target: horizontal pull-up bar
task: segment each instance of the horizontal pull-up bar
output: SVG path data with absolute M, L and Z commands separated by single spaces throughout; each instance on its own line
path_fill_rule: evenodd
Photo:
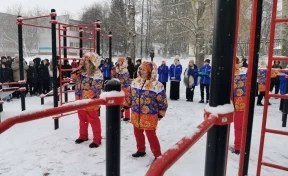
M 18 23 L 16 24 L 20 24 L 24 26 L 34 27 L 38 28 L 51 29 L 51 27 L 38 25 L 30 24 L 20 23 Z M 65 31 L 62 29 L 56 29 L 58 30 Z
M 74 47 L 70 47 L 60 46 L 61 49 L 73 49 L 86 50 L 94 50 L 94 48 L 84 48 Z
M 76 36 L 62 35 L 59 36 L 63 37 L 72 38 L 86 40 L 95 40 L 92 38 L 80 37 Z
M 24 21 L 37 19 L 51 17 L 51 16 L 55 16 L 58 14 L 54 13 L 50 13 L 52 14 L 41 16 L 27 18 L 19 17 L 18 16 L 17 21 Z

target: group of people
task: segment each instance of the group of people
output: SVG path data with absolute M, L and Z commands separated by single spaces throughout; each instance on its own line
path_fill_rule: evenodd
M 134 133 L 137 145 L 137 151 L 131 155 L 134 157 L 142 157 L 146 155 L 145 138 L 144 131 L 150 144 L 151 149 L 155 157 L 155 159 L 161 155 L 161 150 L 159 141 L 156 132 L 158 121 L 164 117 L 168 106 L 167 98 L 163 84 L 157 80 L 157 65 L 153 62 L 138 62 L 135 67 L 129 69 L 129 62 L 130 58 L 124 58 L 120 57 L 114 65 L 108 62 L 105 62 L 102 67 L 99 67 L 101 63 L 100 58 L 96 53 L 86 53 L 78 65 L 80 66 L 73 71 L 72 78 L 76 84 L 75 94 L 76 96 L 76 100 L 96 98 L 99 98 L 102 91 L 104 80 L 108 80 L 112 78 L 119 79 L 122 91 L 125 93 L 125 102 L 122 106 L 121 112 L 123 113 L 122 117 L 126 120 L 130 120 L 134 127 Z M 88 146 L 91 148 L 98 148 L 102 141 L 101 132 L 101 124 L 98 112 L 100 106 L 94 106 L 94 107 L 78 110 L 79 124 L 79 136 L 74 143 L 80 144 L 88 140 L 88 124 L 90 123 L 93 133 L 93 142 Z
M 193 102 L 195 86 L 200 85 L 201 97 L 201 101 L 200 99 L 199 103 L 207 103 L 209 102 L 210 78 L 211 71 L 210 60 L 206 59 L 203 66 L 198 69 L 197 65 L 194 64 L 194 60 L 190 60 L 188 65 L 184 72 L 184 83 L 186 87 L 186 100 L 190 102 Z M 166 84 L 169 78 L 170 80 L 170 99 L 173 100 L 177 100 L 179 99 L 180 89 L 180 85 L 182 74 L 182 66 L 180 63 L 179 56 L 176 56 L 175 60 L 174 58 L 174 62 L 169 68 L 166 64 L 165 60 L 163 60 L 161 65 L 158 68 L 158 80 L 164 85 L 165 91 L 166 89 Z M 206 101 L 204 101 L 204 91 L 206 91 Z

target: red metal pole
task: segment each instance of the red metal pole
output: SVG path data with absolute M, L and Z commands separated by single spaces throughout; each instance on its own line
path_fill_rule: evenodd
M 62 94 L 63 93 L 62 88 L 62 54 L 61 49 L 62 51 L 61 46 L 62 45 L 61 42 L 62 42 L 61 37 L 61 32 L 62 31 L 58 30 L 58 46 L 59 46 L 58 48 L 59 52 L 58 50 L 59 56 L 59 76 L 60 80 L 59 78 L 60 82 L 59 80 L 60 93 L 59 91 L 60 95 L 59 94 L 60 101 L 60 105 L 64 104 L 63 103 L 63 99 Z M 61 24 L 58 24 L 58 28 L 61 29 Z M 58 85 L 53 85 L 56 86 Z
M 73 38 L 77 39 L 88 40 L 93 40 L 93 38 L 80 37 L 76 36 L 75 36 L 61 35 L 61 37 Z
M 252 80 L 253 60 L 254 56 L 254 52 L 255 38 L 256 31 L 257 25 L 256 27 L 257 14 L 257 10 L 258 0 L 253 0 L 252 10 L 250 34 L 250 39 L 249 58 L 249 62 L 247 74 L 246 91 L 245 109 L 244 111 L 243 120 L 242 131 L 240 155 L 239 170 L 238 174 L 239 176 L 243 176 L 244 162 L 245 151 L 246 141 L 247 127 L 248 123 L 248 119 L 250 103 L 250 95 Z
M 216 117 L 214 116 L 210 116 L 210 118 L 209 118 L 200 124 L 200 125 L 196 128 L 200 130 L 193 135 L 194 136 L 189 137 L 185 137 L 180 140 L 175 146 L 167 151 L 160 157 L 155 161 L 153 163 L 146 174 L 146 176 L 162 176 L 174 163 L 192 147 L 209 129 L 214 125 L 216 121 Z
M 268 65 L 266 77 L 265 98 L 262 122 L 262 126 L 260 142 L 259 151 L 258 161 L 257 170 L 256 176 L 260 176 L 261 174 L 261 169 L 263 154 L 264 143 L 265 137 L 265 132 L 267 120 L 268 106 L 269 100 L 270 80 L 270 79 L 272 64 L 271 60 L 274 54 L 274 41 L 273 43 L 275 36 L 275 26 L 276 28 L 275 22 L 277 10 L 277 0 L 273 0 L 272 14 L 271 21 L 271 26 L 270 31 L 271 29 L 270 38 L 270 44 L 268 60 Z
M 77 109 L 81 109 L 93 106 L 99 105 L 103 105 L 105 104 L 105 100 L 101 99 L 95 99 L 91 100 L 82 100 L 82 103 L 80 103 L 81 100 L 75 103 L 75 104 L 58 107 L 55 107 L 44 110 L 41 110 L 33 112 L 24 112 L 20 115 L 14 116 L 10 118 L 7 119 L 1 123 L 0 124 L 0 134 L 1 134 L 16 124 L 22 123 L 39 119 L 57 115 L 58 114 L 65 113 L 77 110 Z

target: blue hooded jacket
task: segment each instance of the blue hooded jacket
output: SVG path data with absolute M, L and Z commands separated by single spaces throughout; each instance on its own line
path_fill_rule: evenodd
M 199 69 L 199 76 L 201 77 L 200 82 L 200 84 L 209 84 L 210 86 L 210 80 L 211 80 L 210 76 L 211 70 L 211 66 L 208 64 L 207 64 L 203 66 Z
M 159 74 L 158 79 L 159 82 L 164 82 L 162 83 L 167 82 L 168 82 L 168 78 L 169 70 L 168 66 L 162 64 L 162 66 L 161 64 L 158 68 L 158 76 Z
M 102 66 L 101 70 L 102 68 L 103 76 L 104 78 L 108 78 L 111 77 L 111 68 L 109 64 L 106 63 Z
M 189 79 L 189 76 L 192 76 L 194 79 L 194 85 L 197 86 L 197 82 L 198 78 L 199 75 L 197 66 L 195 64 L 193 68 L 188 68 L 184 71 L 186 72 L 187 70 L 187 75 Z
M 180 64 L 177 65 L 173 64 L 170 66 L 169 72 L 170 80 L 173 81 L 181 81 L 182 67 L 182 65 Z M 176 79 L 170 79 L 174 77 Z

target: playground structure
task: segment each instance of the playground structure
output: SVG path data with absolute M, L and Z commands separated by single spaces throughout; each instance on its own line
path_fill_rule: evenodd
M 183 155 L 208 131 L 207 138 L 205 172 L 205 176 L 222 176 L 226 175 L 226 171 L 228 150 L 228 144 L 230 125 L 233 121 L 233 110 L 231 102 L 231 93 L 233 89 L 234 77 L 233 69 L 236 58 L 236 53 L 238 33 L 240 0 L 234 1 L 226 1 L 216 0 L 216 4 L 214 34 L 214 38 L 211 81 L 211 97 L 209 103 L 209 107 L 205 109 L 204 116 L 204 122 L 199 125 L 197 131 L 189 138 L 185 137 L 176 144 L 179 149 L 175 150 L 175 146 L 167 151 L 151 165 L 146 175 L 149 176 L 161 176 Z M 28 115 L 20 115 L 16 118 L 10 118 L 0 124 L 0 134 L 15 124 L 29 121 L 73 111 L 77 109 L 94 105 L 107 104 L 106 117 L 107 122 L 106 141 L 106 176 L 120 176 L 120 110 L 121 98 L 117 97 L 110 97 L 105 100 L 101 99 L 97 100 L 92 100 L 86 104 L 68 105 Z M 248 171 L 252 131 L 255 101 L 255 95 L 260 43 L 263 0 L 253 0 L 252 8 L 250 45 L 249 62 L 245 106 L 241 147 L 241 151 L 238 176 L 248 175 Z M 257 176 L 261 176 L 261 170 L 262 166 L 288 171 L 288 167 L 280 166 L 262 161 L 265 133 L 288 135 L 288 133 L 266 128 L 268 104 L 269 97 L 274 97 L 288 99 L 286 95 L 277 95 L 269 94 L 271 68 L 273 60 L 288 61 L 288 57 L 273 57 L 274 42 L 270 42 L 269 56 L 266 81 L 266 92 L 263 117 L 262 132 L 259 153 L 257 172 Z M 288 19 L 276 19 L 277 5 L 277 0 L 273 0 L 272 19 L 270 41 L 273 41 L 275 36 L 275 23 L 281 23 L 288 22 Z M 115 81 L 109 81 L 105 88 L 107 92 L 112 91 L 120 91 L 120 85 Z M 221 112 L 219 106 L 224 106 L 229 107 L 229 111 Z
M 100 26 L 101 22 L 98 20 L 97 22 L 90 24 L 69 24 L 61 23 L 56 20 L 57 15 L 55 9 L 52 9 L 49 15 L 28 18 L 24 18 L 19 15 L 17 19 L 18 31 L 19 52 L 20 64 L 20 78 L 24 80 L 23 59 L 23 39 L 22 26 L 27 26 L 47 29 L 51 29 L 52 43 L 52 62 L 53 68 L 57 68 L 57 63 L 59 70 L 59 83 L 60 87 L 54 86 L 52 91 L 45 95 L 40 96 L 41 104 L 44 104 L 44 99 L 49 96 L 53 96 L 54 107 L 58 107 L 58 100 L 60 103 L 60 107 L 64 104 L 68 103 L 68 92 L 76 92 L 73 90 L 67 90 L 74 85 L 72 84 L 70 78 L 63 78 L 63 72 L 72 72 L 72 69 L 63 69 L 62 65 L 65 61 L 76 60 L 81 60 L 83 53 L 88 51 L 97 53 L 100 57 L 100 46 L 101 30 Z M 51 27 L 37 25 L 25 23 L 23 22 L 31 20 L 45 18 L 49 18 L 47 17 L 51 17 L 50 24 L 51 22 Z M 111 63 L 112 57 L 112 34 L 110 31 L 108 35 L 102 34 L 103 37 L 106 36 L 109 38 L 109 59 Z M 67 49 L 79 50 L 79 58 L 68 58 L 67 53 Z M 55 130 L 59 128 L 59 118 L 76 113 L 76 112 L 66 114 L 61 114 L 54 117 L 54 126 Z M 67 46 L 67 38 L 79 39 L 79 47 L 75 47 Z M 73 27 L 79 29 L 79 36 L 67 35 L 68 29 Z M 57 69 L 53 69 L 53 85 L 58 85 Z M 83 41 L 90 41 L 90 47 L 88 48 L 83 47 Z M 21 98 L 22 106 L 25 105 L 25 95 L 21 93 Z M 58 47 L 57 44 L 57 38 L 58 40 Z M 63 93 L 64 95 L 64 101 L 63 98 Z

